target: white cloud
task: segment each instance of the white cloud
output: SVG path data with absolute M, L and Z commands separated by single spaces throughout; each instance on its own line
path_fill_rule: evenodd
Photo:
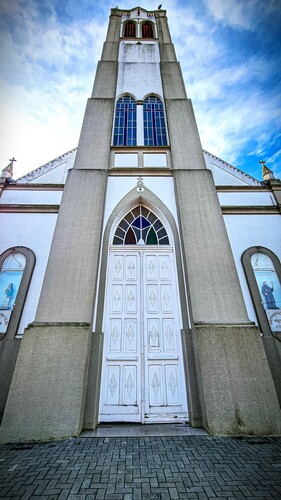
M 242 28 L 252 30 L 260 23 L 264 16 L 270 16 L 276 14 L 280 14 L 280 0 L 226 0 L 204 0 L 210 12 L 216 20 L 228 25 Z
M 5 166 L 12 155 L 18 160 L 15 166 L 15 178 L 63 153 L 77 146 L 86 100 L 91 95 L 95 64 L 99 57 L 106 30 L 106 21 L 102 24 L 94 20 L 83 22 L 83 27 L 76 22 L 64 26 L 57 21 L 54 15 L 48 18 L 43 29 L 38 22 L 33 2 L 29 2 L 30 10 L 25 11 L 22 17 L 18 2 L 14 0 L 11 4 L 12 13 L 17 18 L 12 28 L 6 25 L 1 34 L 3 58 L 1 58 L 0 67 L 2 76 L 0 101 L 1 109 L 1 158 L 1 167 Z M 7 9 L 7 2 L 3 1 L 3 8 Z M 92 51 L 92 62 L 88 53 Z

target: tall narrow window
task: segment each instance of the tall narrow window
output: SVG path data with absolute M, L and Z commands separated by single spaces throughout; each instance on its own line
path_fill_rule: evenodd
M 125 24 L 124 37 L 127 38 L 135 38 L 136 34 L 135 33 L 135 23 L 134 23 L 130 21 Z
M 0 333 L 5 334 L 7 330 L 8 325 L 15 302 L 26 263 L 26 259 L 24 255 L 20 253 L 13 253 L 5 259 L 0 272 Z
M 35 262 L 35 258 L 32 251 L 24 247 L 16 247 L 5 251 L 0 257 L 0 337 L 8 333 L 12 336 L 16 334 L 25 300 L 32 274 Z
M 251 257 L 251 263 L 258 288 L 260 294 L 261 302 L 265 311 L 270 327 L 271 331 L 281 331 L 281 315 L 280 311 L 281 307 L 281 288 L 279 278 L 271 258 L 267 255 L 260 252 L 256 252 Z
M 116 106 L 115 122 L 114 129 L 113 146 L 136 146 L 136 102 L 134 98 L 129 96 L 125 96 L 118 99 Z
M 151 211 L 145 207 L 141 206 L 137 206 L 133 210 L 129 211 L 119 224 L 115 232 L 113 240 L 113 245 L 169 245 L 169 239 L 166 230 L 158 217 Z
M 146 22 L 142 24 L 142 38 L 154 38 L 153 33 L 153 29 L 151 24 L 147 22 Z
M 276 255 L 268 249 L 259 246 L 247 249 L 242 256 L 242 261 L 253 302 L 261 330 L 265 334 L 270 334 L 276 332 L 281 332 L 281 269 L 280 262 Z
M 154 96 L 148 96 L 144 101 L 143 109 L 144 123 L 144 146 L 163 146 L 167 145 L 166 126 L 165 127 L 164 107 L 162 101 L 158 97 Z

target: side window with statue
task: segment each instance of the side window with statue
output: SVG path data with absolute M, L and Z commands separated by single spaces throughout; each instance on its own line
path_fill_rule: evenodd
M 35 263 L 35 257 L 32 251 L 24 247 L 15 247 L 6 251 L 0 255 L 0 338 L 4 336 L 8 331 L 9 327 L 12 323 L 12 335 L 16 334 L 23 307 L 28 289 L 29 284 Z

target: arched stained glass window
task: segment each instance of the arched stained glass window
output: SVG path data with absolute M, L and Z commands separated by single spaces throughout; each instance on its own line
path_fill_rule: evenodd
M 166 230 L 158 217 L 150 210 L 142 206 L 136 206 L 133 210 L 129 211 L 119 224 L 115 232 L 113 240 L 113 245 L 169 245 L 169 239 Z
M 135 23 L 134 23 L 130 21 L 125 24 L 124 37 L 127 38 L 135 38 L 136 34 L 136 29 Z
M 153 33 L 153 29 L 151 23 L 147 22 L 146 22 L 142 24 L 142 38 L 154 38 Z
M 260 252 L 256 252 L 251 257 L 251 263 L 259 291 L 261 300 L 271 329 L 271 331 L 281 331 L 281 315 L 280 311 L 281 307 L 281 287 L 278 275 L 271 258 L 267 255 Z
M 26 263 L 26 259 L 24 255 L 18 252 L 16 252 L 8 256 L 3 262 L 0 273 L 0 333 L 4 334 L 6 333 L 9 322 L 14 306 L 22 278 Z
M 136 102 L 134 98 L 130 96 L 125 96 L 120 98 L 119 98 L 116 104 L 116 109 L 114 130 L 113 145 L 116 146 L 136 146 Z
M 163 146 L 167 145 L 166 127 L 165 122 L 164 111 L 164 107 L 162 101 L 158 97 L 154 96 L 148 96 L 144 101 L 143 107 L 144 127 L 144 146 Z

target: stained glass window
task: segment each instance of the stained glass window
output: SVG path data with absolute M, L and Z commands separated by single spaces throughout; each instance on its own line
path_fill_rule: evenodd
M 20 253 L 11 253 L 5 260 L 1 268 L 0 275 L 0 333 L 6 333 L 11 314 L 15 303 L 20 284 L 25 267 L 26 259 L 24 255 Z
M 151 24 L 147 22 L 146 22 L 142 24 L 142 38 L 154 38 L 153 33 L 153 29 Z
M 129 211 L 119 224 L 115 232 L 113 240 L 113 245 L 169 245 L 169 239 L 166 230 L 158 217 L 151 211 L 145 207 L 141 206 L 137 206 L 133 210 Z
M 144 101 L 143 107 L 144 127 L 144 146 L 163 146 L 167 145 L 166 127 L 165 123 L 164 108 L 162 101 L 158 97 L 154 96 L 148 96 Z
M 135 38 L 135 23 L 134 23 L 130 21 L 125 24 L 124 37 L 129 38 Z
M 273 263 L 270 257 L 264 253 L 256 252 L 251 257 L 251 263 L 254 273 L 255 278 L 257 283 L 262 303 L 269 322 L 270 327 L 272 331 L 281 331 L 281 315 L 280 311 L 281 307 L 281 288 L 279 279 Z
M 113 145 L 116 146 L 136 146 L 136 102 L 134 98 L 130 96 L 125 96 L 120 98 L 119 98 L 116 104 L 116 109 L 114 130 Z

